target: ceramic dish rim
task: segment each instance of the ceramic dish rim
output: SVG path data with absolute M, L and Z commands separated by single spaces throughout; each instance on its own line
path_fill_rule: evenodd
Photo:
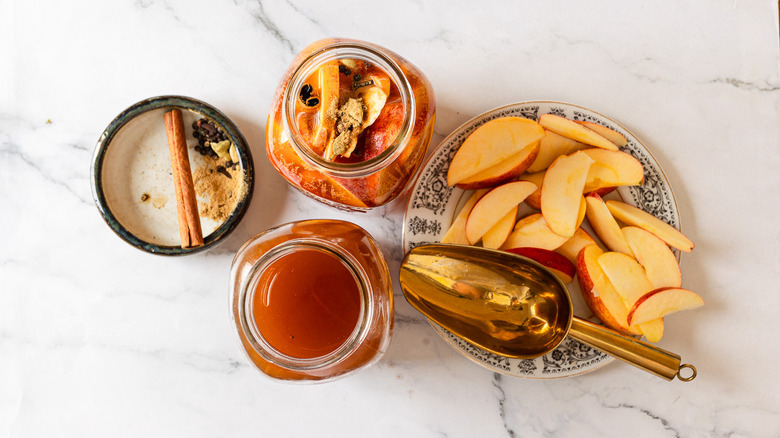
M 175 95 L 162 95 L 141 100 L 122 111 L 110 122 L 97 141 L 91 163 L 90 178 L 93 199 L 100 214 L 111 230 L 127 243 L 140 250 L 157 255 L 178 256 L 194 254 L 214 247 L 234 230 L 246 212 L 252 197 L 254 184 L 254 169 L 251 151 L 246 140 L 235 124 L 224 114 L 209 104 L 191 97 Z M 137 116 L 149 111 L 171 107 L 190 110 L 212 119 L 223 128 L 236 148 L 244 175 L 244 182 L 247 186 L 247 193 L 238 203 L 227 219 L 204 239 L 204 245 L 194 248 L 183 248 L 176 246 L 155 244 L 141 239 L 122 225 L 109 207 L 103 188 L 103 165 L 107 151 L 113 139 L 121 129 Z
M 676 223 L 675 228 L 681 229 L 682 221 L 680 217 L 678 204 L 669 180 L 659 162 L 648 148 L 635 134 L 613 119 L 599 112 L 583 106 L 566 102 L 550 100 L 531 100 L 515 102 L 503 105 L 484 111 L 470 118 L 451 131 L 427 156 L 413 182 L 407 200 L 402 227 L 402 252 L 407 253 L 407 234 L 410 209 L 418 183 L 423 176 L 424 171 L 435 157 L 437 157 L 443 147 L 451 142 L 455 136 L 459 134 L 480 119 L 497 112 L 515 107 L 538 104 L 551 106 L 558 105 L 574 109 L 581 109 L 613 124 L 632 137 L 654 162 L 660 175 L 667 184 L 671 202 L 676 215 Z M 503 372 L 496 367 L 492 367 L 469 355 L 465 350 L 454 345 L 446 335 L 443 327 L 426 318 L 435 331 L 448 345 L 473 362 L 491 371 L 515 377 L 535 380 L 547 380 L 568 378 L 577 376 L 595 371 L 610 363 L 614 362 L 615 358 L 610 356 L 588 368 L 568 374 L 543 376 Z M 678 250 L 673 250 L 679 264 L 681 254 Z

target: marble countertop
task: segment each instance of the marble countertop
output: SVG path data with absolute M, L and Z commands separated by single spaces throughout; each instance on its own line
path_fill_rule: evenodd
M 594 2 L 444 2 L 402 1 L 373 6 L 364 2 L 304 2 L 143 0 L 127 1 L 42 1 L 0 0 L 0 271 L 0 437 L 67 436 L 312 436 L 583 437 L 587 436 L 688 437 L 780 437 L 780 383 L 777 316 L 780 305 L 780 88 L 777 2 L 733 0 L 646 3 Z M 272 168 L 265 154 L 264 131 L 272 91 L 294 55 L 309 43 L 331 35 L 368 40 L 398 52 L 420 67 L 434 84 L 439 106 L 432 147 L 469 118 L 503 104 L 528 100 L 559 100 L 589 107 L 621 122 L 645 142 L 665 171 L 678 201 L 684 231 L 697 243 L 695 251 L 682 257 L 683 282 L 707 300 L 705 308 L 668 319 L 661 347 L 678 353 L 700 371 L 693 383 L 667 382 L 617 361 L 577 378 L 538 381 L 497 375 L 469 361 L 445 343 L 403 298 L 396 282 L 396 326 L 393 340 L 383 360 L 355 376 L 322 385 L 285 385 L 268 380 L 247 362 L 235 339 L 228 312 L 228 275 L 232 256 L 243 242 L 268 227 L 303 218 L 340 218 L 358 223 L 377 238 L 396 276 L 402 256 L 401 229 L 405 200 L 366 214 L 344 213 L 318 204 L 294 191 Z M 165 94 L 189 95 L 213 104 L 235 121 L 250 143 L 257 171 L 254 197 L 246 216 L 224 246 L 182 259 L 148 255 L 124 243 L 106 226 L 91 200 L 89 170 L 93 149 L 102 130 L 122 109 L 144 98 Z

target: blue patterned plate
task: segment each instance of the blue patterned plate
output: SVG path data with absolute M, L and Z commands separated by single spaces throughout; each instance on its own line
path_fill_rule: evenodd
M 449 227 L 455 215 L 470 193 L 455 187 L 448 187 L 446 183 L 447 170 L 452 158 L 465 139 L 477 128 L 486 122 L 497 118 L 510 116 L 521 117 L 537 120 L 540 114 L 552 113 L 574 120 L 583 120 L 598 123 L 621 133 L 627 138 L 629 144 L 621 149 L 637 158 L 645 168 L 645 180 L 643 186 L 621 187 L 612 195 L 653 214 L 679 229 L 679 216 L 675 199 L 668 181 L 656 160 L 643 144 L 626 129 L 614 121 L 596 112 L 576 105 L 550 101 L 533 101 L 507 105 L 484 113 L 465 123 L 448 136 L 431 155 L 423 167 L 416 181 L 408 203 L 403 228 L 404 253 L 421 244 L 439 242 Z M 467 357 L 490 370 L 512 376 L 542 379 L 570 377 L 592 371 L 612 361 L 612 357 L 572 339 L 568 338 L 551 353 L 537 359 L 512 359 L 490 353 L 472 345 L 436 324 L 431 323 L 438 333 L 452 346 Z M 576 281 L 568 285 L 577 316 L 595 319 L 583 301 Z

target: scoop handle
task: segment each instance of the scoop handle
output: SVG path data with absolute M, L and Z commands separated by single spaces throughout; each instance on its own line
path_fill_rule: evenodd
M 637 367 L 670 381 L 676 377 L 683 381 L 693 380 L 696 376 L 696 369 L 690 364 L 681 364 L 681 357 L 678 355 L 637 339 L 625 336 L 610 329 L 579 318 L 574 317 L 568 335 L 586 344 Z M 687 368 L 693 372 L 690 376 L 684 377 L 680 375 L 680 371 Z

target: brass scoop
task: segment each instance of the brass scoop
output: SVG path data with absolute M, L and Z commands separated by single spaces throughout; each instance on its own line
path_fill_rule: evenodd
M 455 334 L 487 351 L 503 356 L 528 359 L 543 356 L 556 348 L 567 335 L 608 354 L 668 380 L 676 378 L 685 381 L 696 378 L 696 368 L 688 364 L 681 365 L 680 356 L 574 316 L 571 299 L 565 286 L 553 273 L 534 261 L 512 253 L 471 246 L 440 244 L 429 244 L 416 247 L 406 254 L 400 269 L 400 284 L 407 301 L 424 315 Z M 693 374 L 684 378 L 679 372 L 687 367 Z

